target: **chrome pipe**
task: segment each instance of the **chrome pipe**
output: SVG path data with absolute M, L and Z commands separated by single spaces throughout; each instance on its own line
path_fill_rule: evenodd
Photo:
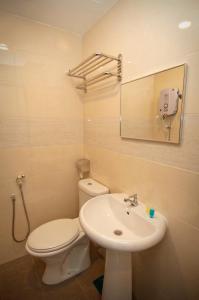
M 119 57 L 111 56 L 112 55 L 107 55 L 103 53 L 99 53 L 104 57 L 105 57 L 109 58 L 113 60 L 119 61 L 121 59 Z
M 81 63 L 76 67 L 71 70 L 68 71 L 72 74 L 75 74 L 83 70 L 83 69 L 88 67 L 88 66 L 96 61 L 101 58 L 99 55 L 100 54 L 94 54 L 92 55 Z
M 116 57 L 104 54 L 99 52 L 100 53 L 95 53 L 90 56 L 81 63 L 76 67 L 71 70 L 69 70 L 68 74 L 69 76 L 79 78 L 84 80 L 84 82 L 76 87 L 79 89 L 83 89 L 86 93 L 87 87 L 96 83 L 104 80 L 109 77 L 113 76 L 117 77 L 118 81 L 121 81 L 122 77 L 122 55 L 120 54 Z M 116 70 L 117 68 L 117 73 L 109 72 L 104 72 L 97 75 L 89 79 L 89 77 L 87 80 L 87 75 L 88 75 L 93 72 L 109 63 L 113 62 L 111 61 L 116 61 L 117 63 Z
M 82 79 L 86 79 L 84 78 L 86 77 L 77 75 L 73 75 L 69 73 L 66 75 L 73 77 L 79 78 Z
M 77 86 L 78 89 L 83 89 L 84 91 L 87 87 L 92 85 L 96 83 L 104 80 L 110 77 L 115 76 L 113 77 L 118 77 L 118 75 L 110 72 L 105 72 L 103 73 L 102 73 L 96 76 L 88 81 L 87 82 L 86 84 L 82 84 Z
M 107 58 L 103 58 L 103 59 L 97 62 L 93 65 L 90 66 L 90 67 L 83 71 L 81 71 L 80 75 L 83 74 L 85 76 L 91 73 L 102 66 L 110 62 L 111 62 L 111 60 Z
M 71 73 L 71 74 L 78 75 L 79 75 L 80 72 L 82 72 L 87 69 L 91 64 L 92 67 L 92 63 L 93 64 L 100 59 L 102 58 L 97 56 L 95 57 L 90 61 L 81 66 L 79 67 L 81 68 L 79 68 Z
M 93 58 L 97 56 L 95 55 L 99 55 L 95 53 L 96 54 L 93 54 L 86 59 L 77 66 L 74 68 L 70 70 L 69 69 L 69 73 L 73 73 L 75 70 L 79 68 L 83 65 L 89 61 Z
M 87 80 L 86 81 L 87 84 L 93 81 L 94 81 L 99 78 L 106 76 L 107 74 L 106 73 L 108 72 L 105 72 L 101 73 Z
M 99 78 L 100 77 L 107 76 L 108 75 L 117 77 L 119 75 L 117 73 L 109 72 L 104 72 L 100 74 L 99 74 L 94 77 L 90 78 L 92 79 L 87 80 L 87 84 L 88 83 L 94 80 Z
M 97 60 L 103 58 L 110 59 L 111 62 L 113 60 L 120 61 L 120 58 L 117 58 L 113 56 L 108 55 L 101 53 L 96 53 L 90 56 L 85 60 L 77 66 L 71 70 L 69 70 L 69 73 L 72 77 L 72 74 L 74 74 L 85 68 L 86 68 L 91 64 Z
M 86 85 L 87 87 L 102 81 L 112 76 L 111 74 L 108 74 L 104 77 L 102 77 L 93 82 L 91 82 Z

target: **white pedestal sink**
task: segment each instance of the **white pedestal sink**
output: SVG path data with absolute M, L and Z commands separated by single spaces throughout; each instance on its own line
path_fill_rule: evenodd
M 81 209 L 80 214 L 80 221 L 82 226 L 90 239 L 97 243 L 106 249 L 106 261 L 102 296 L 102 300 L 132 300 L 132 273 L 131 252 L 137 252 L 151 247 L 158 243 L 164 236 L 166 229 L 166 220 L 164 216 L 156 212 L 154 218 L 150 218 L 146 212 L 145 206 L 139 202 L 137 207 L 131 207 L 123 200 L 129 196 L 123 194 L 105 194 L 107 195 L 98 196 L 85 203 Z

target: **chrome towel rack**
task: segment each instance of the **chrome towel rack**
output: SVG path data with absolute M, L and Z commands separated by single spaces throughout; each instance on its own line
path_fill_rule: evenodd
M 116 57 L 104 54 L 105 53 L 98 52 L 100 53 L 95 53 L 90 56 L 73 69 L 69 70 L 68 75 L 69 76 L 81 79 L 84 81 L 80 84 L 76 86 L 76 88 L 81 89 L 87 92 L 87 87 L 88 87 L 101 81 L 111 77 L 116 77 L 118 81 L 121 81 L 122 77 L 122 55 L 120 54 Z M 96 74 L 97 70 L 113 62 L 117 63 L 114 67 L 114 71 L 105 71 L 98 74 Z M 94 71 L 95 75 L 91 76 Z

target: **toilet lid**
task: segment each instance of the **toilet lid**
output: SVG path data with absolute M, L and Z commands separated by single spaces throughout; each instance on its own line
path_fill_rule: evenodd
M 29 236 L 27 242 L 28 246 L 33 250 L 37 251 L 38 252 L 45 252 L 50 251 L 57 250 L 71 243 L 79 234 L 79 229 L 76 222 L 73 221 L 75 220 L 69 219 L 57 219 L 59 220 L 54 220 L 44 224 L 35 229 Z

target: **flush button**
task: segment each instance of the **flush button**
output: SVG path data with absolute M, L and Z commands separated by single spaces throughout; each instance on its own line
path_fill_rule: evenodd
M 92 185 L 91 181 L 90 183 L 89 181 L 88 185 Z

